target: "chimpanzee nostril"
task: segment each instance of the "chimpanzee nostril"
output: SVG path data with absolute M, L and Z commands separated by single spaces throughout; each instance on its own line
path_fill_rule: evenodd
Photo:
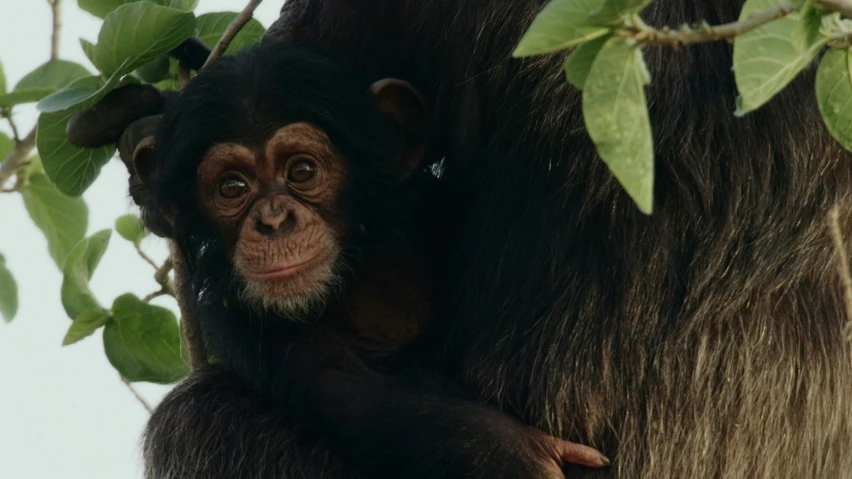
M 279 201 L 271 200 L 259 205 L 256 226 L 257 230 L 264 234 L 269 234 L 282 233 L 288 231 L 295 223 L 295 218 L 285 201 Z

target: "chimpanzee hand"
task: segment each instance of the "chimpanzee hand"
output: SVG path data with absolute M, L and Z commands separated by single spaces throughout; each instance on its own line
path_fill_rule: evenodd
M 165 106 L 176 94 L 175 92 L 161 91 L 150 85 L 130 84 L 112 91 L 96 104 L 74 115 L 67 124 L 66 133 L 71 144 L 81 147 L 95 148 L 108 144 L 117 142 L 128 127 L 137 120 L 162 113 Z M 208 58 L 211 50 L 196 38 L 189 38 L 169 53 L 183 65 L 194 70 L 199 70 Z
M 174 92 L 162 92 L 149 85 L 140 85 L 132 84 L 114 90 L 98 103 L 73 115 L 66 126 L 66 133 L 70 143 L 80 147 L 95 148 L 112 143 L 118 143 L 119 154 L 129 173 L 130 194 L 137 205 L 149 205 L 143 211 L 143 220 L 149 230 L 158 235 L 167 237 L 171 235 L 171 227 L 150 205 L 149 199 L 136 174 L 133 164 L 133 157 L 137 147 L 144 141 L 148 141 L 152 138 L 161 114 Z
M 515 479 L 563 479 L 562 467 L 568 463 L 594 468 L 606 467 L 610 461 L 594 448 L 556 438 L 525 424 L 496 408 L 461 395 L 443 381 L 412 374 L 407 376 L 361 372 L 342 368 L 335 370 L 313 370 L 309 381 L 300 389 L 304 408 L 301 416 L 316 421 L 314 425 L 330 442 L 342 461 L 366 477 L 379 478 L 404 477 L 408 478 L 461 477 L 476 479 L 510 478 Z M 290 359 L 295 350 L 289 349 Z
M 171 237 L 171 226 L 153 205 L 134 168 L 134 155 L 139 145 L 152 140 L 165 105 L 169 100 L 170 92 L 161 92 L 149 85 L 128 85 L 111 92 L 97 104 L 74 115 L 70 120 L 66 129 L 69 142 L 77 146 L 93 148 L 112 143 L 117 143 L 119 155 L 128 170 L 129 178 L 129 192 L 135 203 L 142 207 L 143 222 L 150 231 L 161 237 Z
M 566 462 L 594 468 L 604 467 L 610 464 L 609 459 L 593 448 L 550 436 L 535 428 L 523 424 L 496 411 L 489 411 L 484 432 L 495 436 L 481 445 L 486 446 L 489 441 L 494 450 L 484 457 L 480 466 L 473 471 L 473 476 L 482 478 L 495 477 L 542 479 L 561 479 L 565 477 L 561 469 Z M 470 456 L 475 459 L 477 454 Z
M 81 111 L 72 116 L 66 128 L 66 133 L 70 143 L 79 147 L 95 148 L 108 144 L 117 142 L 128 126 L 141 118 L 162 113 L 165 106 L 172 92 L 162 92 L 149 85 L 132 84 L 114 90 L 109 93 L 99 102 L 91 107 Z

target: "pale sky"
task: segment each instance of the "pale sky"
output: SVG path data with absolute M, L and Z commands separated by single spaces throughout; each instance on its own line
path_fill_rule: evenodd
M 66 348 L 60 345 L 70 323 L 60 303 L 61 275 L 47 253 L 45 239 L 29 218 L 19 194 L 0 194 L 0 250 L 19 285 L 20 308 L 13 324 L 0 323 L 0 478 L 7 479 L 105 479 L 142 478 L 139 439 L 148 415 L 123 384 L 104 354 L 100 332 Z M 46 0 L 0 0 L 0 56 L 10 88 L 24 75 L 49 58 L 51 13 Z M 131 245 L 114 233 L 91 286 L 102 304 L 110 304 L 114 298 L 129 291 L 141 296 L 157 290 L 152 268 L 137 257 Z M 127 176 L 123 164 L 113 159 L 84 196 L 90 208 L 89 234 L 112 226 L 115 218 L 134 210 L 127 196 Z M 80 49 L 78 38 L 96 40 L 101 21 L 78 9 L 74 0 L 64 0 L 60 58 L 78 62 L 95 71 Z M 201 0 L 196 13 L 241 10 L 245 3 L 241 0 Z M 255 15 L 267 27 L 275 20 L 283 0 L 265 0 Z M 23 136 L 35 124 L 36 112 L 32 106 L 17 107 L 15 119 Z M 140 383 L 136 387 L 147 400 L 155 405 L 170 388 Z M 149 237 L 142 247 L 159 262 L 167 255 L 164 241 Z M 165 298 L 157 303 L 174 309 L 174 303 Z M 0 120 L 0 131 L 11 133 L 6 122 Z

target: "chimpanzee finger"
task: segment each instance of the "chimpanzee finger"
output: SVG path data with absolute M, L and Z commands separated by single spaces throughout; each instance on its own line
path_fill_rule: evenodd
M 565 462 L 582 465 L 593 468 L 600 468 L 610 465 L 610 460 L 594 448 L 587 446 L 555 438 L 550 438 L 552 442 L 551 446 L 555 449 L 556 453 L 561 460 Z
M 67 137 L 72 144 L 81 147 L 94 148 L 116 142 L 128 126 L 135 121 L 141 118 L 161 113 L 165 106 L 169 93 L 160 91 L 149 85 L 139 85 L 135 84 L 125 86 L 112 91 L 105 96 L 99 103 L 72 116 L 67 125 L 66 130 Z

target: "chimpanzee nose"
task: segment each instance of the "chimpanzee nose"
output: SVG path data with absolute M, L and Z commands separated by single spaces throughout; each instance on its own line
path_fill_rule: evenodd
M 295 218 L 286 201 L 276 198 L 262 202 L 258 207 L 257 230 L 264 234 L 274 234 L 287 232 L 295 225 Z

